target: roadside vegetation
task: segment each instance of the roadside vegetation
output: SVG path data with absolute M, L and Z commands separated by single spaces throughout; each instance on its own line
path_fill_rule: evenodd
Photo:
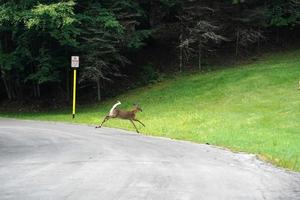
M 94 125 L 98 125 L 114 103 L 119 99 L 122 103 L 119 108 L 130 109 L 133 103 L 139 103 L 143 109 L 143 113 L 138 113 L 138 119 L 147 124 L 145 128 L 136 123 L 142 134 L 167 137 L 171 138 L 215 145 L 229 148 L 235 151 L 243 151 L 257 154 L 260 158 L 271 162 L 276 165 L 294 170 L 300 171 L 300 92 L 297 87 L 300 79 L 300 50 L 285 53 L 278 53 L 264 56 L 258 61 L 248 64 L 243 64 L 237 67 L 217 71 L 171 76 L 158 83 L 130 91 L 114 98 L 95 105 L 78 107 L 76 118 L 72 121 L 71 112 L 71 107 L 62 111 L 27 113 L 22 112 L 16 113 L 1 113 L 0 116 L 25 119 L 59 121 Z M 117 119 L 107 121 L 104 126 L 134 130 L 130 122 Z

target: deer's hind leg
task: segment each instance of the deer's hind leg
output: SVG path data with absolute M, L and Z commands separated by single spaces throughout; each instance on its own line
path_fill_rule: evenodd
M 133 125 L 135 128 L 137 133 L 139 133 L 139 132 L 133 121 L 130 119 L 130 121 Z
M 95 128 L 101 128 L 104 123 L 111 118 L 110 117 L 110 116 L 107 115 L 102 122 L 100 126 L 96 126 Z

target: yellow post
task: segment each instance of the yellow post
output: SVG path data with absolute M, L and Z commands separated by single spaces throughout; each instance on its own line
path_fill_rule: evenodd
M 73 89 L 73 112 L 72 110 L 73 120 L 75 117 L 75 112 L 76 98 L 76 69 L 74 69 L 74 74 Z

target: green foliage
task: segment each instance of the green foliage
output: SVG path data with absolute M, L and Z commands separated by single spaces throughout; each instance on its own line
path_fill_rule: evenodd
M 145 46 L 145 42 L 144 41 L 150 37 L 153 31 L 151 30 L 140 30 L 136 31 L 130 35 L 129 36 L 127 44 L 128 48 L 133 49 L 137 49 L 143 46 L 144 44 Z
M 117 19 L 114 13 L 105 8 L 101 8 L 103 9 L 99 9 L 99 14 L 100 15 L 96 16 L 96 21 L 97 21 L 102 24 L 103 28 L 107 29 L 106 30 L 114 32 L 118 34 L 124 34 L 124 28 Z
M 62 65 L 53 65 L 53 60 L 61 59 L 56 52 L 61 50 L 53 50 L 57 48 L 77 47 L 77 36 L 80 32 L 75 26 L 77 22 L 75 14 L 73 10 L 75 5 L 74 1 L 64 1 L 48 3 L 43 3 L 43 1 L 31 0 L 16 3 L 12 1 L 0 4 L 0 34 L 2 38 L 0 41 L 0 54 L 2 65 L 2 73 L 5 73 L 5 80 L 9 86 L 10 93 L 18 91 L 20 94 L 28 82 L 32 83 L 41 84 L 49 82 L 62 82 L 60 72 L 64 70 Z M 57 62 L 63 63 L 61 60 Z
M 98 100 L 100 100 L 100 89 L 101 87 L 100 82 L 107 81 L 112 81 L 112 77 L 116 76 L 120 76 L 119 67 L 124 65 L 127 61 L 125 57 L 121 55 L 121 44 L 125 42 L 125 36 L 127 31 L 125 27 L 117 20 L 118 16 L 108 8 L 105 8 L 98 4 L 91 4 L 87 12 L 77 16 L 80 22 L 81 20 L 80 29 L 83 31 L 80 37 L 84 42 L 80 47 L 83 53 L 83 59 L 85 60 L 85 64 L 84 69 L 80 77 L 80 83 L 89 82 L 94 82 L 97 86 L 98 96 Z
M 9 3 L 7 3 L 0 5 L 0 24 L 1 26 L 6 25 L 15 25 L 22 20 L 23 12 L 20 12 L 17 5 L 13 4 L 8 2 Z
M 276 0 L 274 1 L 270 1 L 272 2 L 268 5 L 269 9 L 267 10 L 267 14 L 269 18 L 269 25 L 272 26 L 278 27 L 285 26 L 294 26 L 300 23 L 300 5 L 295 2 L 291 0 L 286 1 L 284 0 Z
M 154 66 L 152 65 L 154 64 L 149 63 L 149 64 L 141 66 L 141 68 L 139 70 L 139 83 L 142 85 L 151 84 L 155 83 L 158 79 L 159 77 L 159 73 L 156 71 Z
M 73 8 L 75 4 L 74 1 L 67 1 L 69 2 L 52 3 L 54 4 L 46 5 L 40 4 L 33 8 L 28 15 L 25 22 L 25 26 L 29 29 L 33 29 L 37 31 L 48 32 L 51 36 L 59 41 L 62 45 L 66 45 L 75 46 L 77 45 L 75 38 L 78 33 L 78 29 L 75 29 L 74 25 L 76 21 L 75 15 L 73 11 Z
M 56 82 L 58 87 L 64 87 L 68 92 L 69 78 L 66 69 L 69 65 L 69 56 L 75 54 L 81 56 L 83 64 L 82 82 L 98 82 L 113 81 L 115 76 L 121 76 L 119 68 L 125 66 L 129 62 L 126 56 L 131 55 L 152 42 L 177 47 L 180 40 L 180 45 L 186 47 L 183 53 L 187 59 L 190 55 L 199 55 L 199 63 L 209 55 L 225 43 L 230 43 L 229 46 L 240 45 L 247 51 L 257 43 L 259 47 L 264 36 L 264 32 L 271 32 L 268 37 L 272 40 L 273 27 L 277 27 L 277 34 L 280 27 L 289 31 L 291 27 L 299 26 L 300 10 L 299 4 L 292 0 L 276 0 L 272 1 L 244 0 L 211 1 L 181 0 L 138 1 L 134 0 L 103 0 L 99 1 L 85 0 L 38 0 L 10 1 L 0 0 L 0 63 L 1 72 L 0 77 L 6 77 L 0 83 L 0 88 L 4 88 L 2 84 L 6 83 L 11 85 L 10 90 L 21 94 L 25 91 L 34 90 L 33 85 L 44 84 L 48 82 Z M 134 57 L 131 64 L 135 65 Z M 174 58 L 175 62 L 179 58 Z
M 15 53 L 2 53 L 4 52 L 0 53 L 0 62 L 1 70 L 8 72 L 12 70 L 16 64 L 16 59 L 17 61 Z
M 39 84 L 40 84 L 48 82 L 59 82 L 59 75 L 57 69 L 56 71 L 56 67 L 51 64 L 51 57 L 49 53 L 46 49 L 42 48 L 41 48 L 39 52 L 39 57 L 38 55 L 35 59 L 37 71 L 36 69 L 35 73 L 30 74 L 25 80 L 25 82 L 29 81 L 33 81 L 38 83 Z
M 68 1 L 70 2 L 63 2 L 47 5 L 40 4 L 35 7 L 31 10 L 30 16 L 27 20 L 25 24 L 29 29 L 33 28 L 42 29 L 44 30 L 45 28 L 50 27 L 60 28 L 66 26 L 71 25 L 76 20 L 71 16 L 74 16 L 73 10 L 73 6 L 76 4 L 72 1 Z

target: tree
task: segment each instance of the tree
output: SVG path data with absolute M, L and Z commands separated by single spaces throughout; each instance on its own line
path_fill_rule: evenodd
M 184 25 L 183 29 L 184 33 L 183 35 L 184 39 L 181 42 L 180 47 L 184 49 L 186 53 L 186 57 L 197 55 L 198 57 L 198 68 L 201 72 L 202 68 L 202 55 L 204 51 L 209 51 L 213 49 L 213 44 L 217 44 L 227 40 L 224 36 L 222 36 L 220 32 L 222 26 L 213 24 L 217 22 L 212 16 L 218 11 L 209 7 L 209 3 L 204 1 L 200 2 L 195 0 L 187 2 L 183 8 L 183 11 L 180 19 Z
M 112 81 L 112 77 L 117 76 L 121 76 L 119 69 L 120 66 L 124 66 L 129 60 L 121 54 L 121 50 L 125 48 L 137 48 L 142 45 L 141 41 L 143 36 L 138 35 L 139 33 L 135 32 L 135 26 L 138 22 L 134 19 L 138 16 L 138 13 L 127 13 L 126 9 L 132 9 L 132 5 L 125 1 L 121 1 L 115 4 L 90 4 L 90 8 L 84 14 L 79 16 L 82 25 L 81 30 L 83 30 L 81 38 L 84 42 L 82 46 L 82 50 L 84 53 L 84 58 L 86 62 L 86 66 L 82 74 L 80 82 L 87 82 L 91 81 L 95 83 L 97 88 L 97 98 L 99 102 L 101 99 L 101 81 Z M 109 7 L 107 9 L 103 6 Z M 131 35 L 130 39 L 127 38 Z
M 300 24 L 300 11 L 299 13 L 300 8 L 300 4 L 295 1 L 291 0 L 276 0 L 272 1 L 266 1 L 267 3 L 266 8 L 267 6 L 267 23 L 269 27 L 275 27 L 276 29 L 276 42 L 278 43 L 280 39 L 280 29 L 286 28 L 292 28 Z
M 74 26 L 75 20 L 75 16 L 73 9 L 75 3 L 71 1 L 48 4 L 41 4 L 37 1 L 33 1 L 11 2 L 5 3 L 1 5 L 0 20 L 1 29 L 0 34 L 4 36 L 1 42 L 1 51 L 0 49 L 2 67 L 1 68 L 2 78 L 7 86 L 7 92 L 9 99 L 14 99 L 18 96 L 22 96 L 23 87 L 27 83 L 32 83 L 33 87 L 33 92 L 35 97 L 40 97 L 40 84 L 55 81 L 59 82 L 61 81 L 58 77 L 62 66 L 58 67 L 53 63 L 56 52 L 52 50 L 56 47 L 63 48 L 67 46 L 76 46 L 76 39 L 77 31 Z

